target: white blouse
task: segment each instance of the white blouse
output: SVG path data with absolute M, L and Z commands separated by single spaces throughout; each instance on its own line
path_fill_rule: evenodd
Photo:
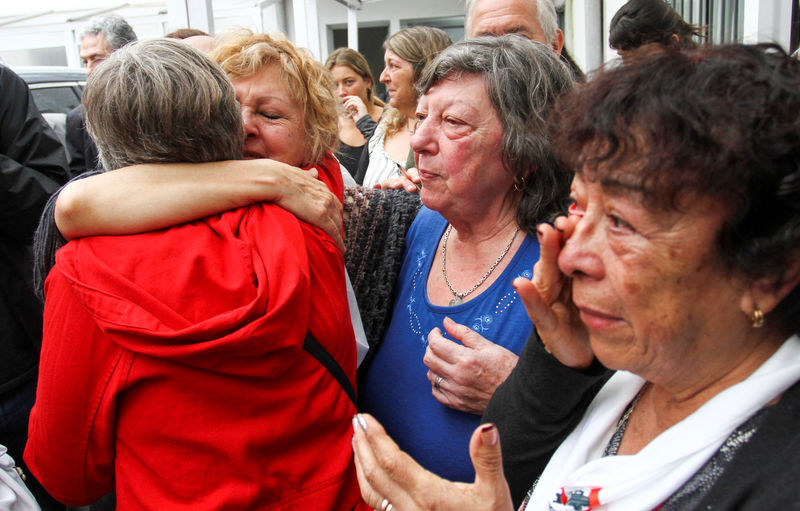
M 405 166 L 405 161 L 398 161 L 389 156 L 386 152 L 384 145 L 386 133 L 386 123 L 382 120 L 377 126 L 373 135 L 369 140 L 368 148 L 369 152 L 369 162 L 362 185 L 366 187 L 372 187 L 376 184 L 380 183 L 391 177 L 399 177 L 402 175 L 397 168 L 397 165 Z

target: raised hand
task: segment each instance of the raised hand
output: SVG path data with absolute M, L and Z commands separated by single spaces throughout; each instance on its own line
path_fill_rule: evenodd
M 343 101 L 343 106 L 346 113 L 355 121 L 368 114 L 368 109 L 361 99 L 357 96 L 346 96 Z
M 519 294 L 534 325 L 547 350 L 567 366 L 582 369 L 589 367 L 594 359 L 594 355 L 589 344 L 588 335 L 572 303 L 569 278 L 562 273 L 558 266 L 558 257 L 562 248 L 573 232 L 578 218 L 562 216 L 556 219 L 555 225 L 540 224 L 537 229 L 540 245 L 540 258 L 534 267 L 534 276 L 532 280 L 518 278 L 512 283 Z
M 353 444 L 357 474 L 363 498 L 368 505 L 380 511 L 514 511 L 508 487 L 503 474 L 499 437 L 496 427 L 490 424 L 480 425 L 473 434 L 470 443 L 470 454 L 476 474 L 475 482 L 471 484 L 447 481 L 424 469 L 394 443 L 379 423 L 368 414 L 360 414 L 353 418 L 354 433 Z

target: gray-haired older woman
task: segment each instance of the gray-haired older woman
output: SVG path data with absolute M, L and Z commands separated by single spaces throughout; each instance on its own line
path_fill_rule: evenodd
M 548 48 L 515 35 L 496 38 L 479 38 L 449 46 L 428 66 L 421 79 L 416 131 L 411 140 L 422 185 L 420 196 L 424 205 L 409 230 L 404 261 L 399 276 L 391 322 L 376 355 L 363 380 L 361 399 L 363 409 L 379 417 L 399 444 L 428 470 L 461 481 L 471 480 L 474 474 L 464 446 L 493 392 L 513 368 L 532 326 L 511 283 L 518 276 L 529 277 L 540 254 L 534 226 L 552 215 L 567 184 L 549 150 L 544 121 L 555 99 L 572 85 L 569 73 Z

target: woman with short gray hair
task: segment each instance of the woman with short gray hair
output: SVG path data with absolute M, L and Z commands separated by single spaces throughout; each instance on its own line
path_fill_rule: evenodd
M 134 43 L 119 50 L 112 66 L 100 66 L 91 76 L 82 101 L 87 112 L 87 127 L 98 148 L 104 168 L 111 170 L 142 163 L 187 162 L 204 162 L 241 159 L 243 138 L 241 119 L 231 83 L 219 66 L 199 52 L 189 51 L 168 41 L 159 40 Z
M 350 420 L 356 410 L 350 382 L 355 379 L 356 347 L 349 316 L 341 252 L 329 236 L 275 205 L 260 203 L 158 231 L 124 236 L 97 236 L 74 240 L 62 247 L 45 285 L 45 316 L 36 403 L 31 414 L 25 461 L 50 494 L 68 505 L 87 505 L 115 489 L 118 509 L 199 510 L 223 509 L 358 509 L 361 504 L 351 450 Z M 242 152 L 242 122 L 233 87 L 222 68 L 200 52 L 179 41 L 164 39 L 134 43 L 116 52 L 89 78 L 84 95 L 88 123 L 107 168 L 163 162 L 211 162 L 238 158 Z M 163 165 L 160 170 L 167 175 L 175 168 Z

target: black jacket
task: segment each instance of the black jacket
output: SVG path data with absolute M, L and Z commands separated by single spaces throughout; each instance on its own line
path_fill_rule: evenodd
M 68 179 L 67 164 L 62 145 L 35 105 L 26 83 L 8 68 L 0 65 L 0 326 L 0 394 L 34 377 L 38 360 L 38 348 L 41 341 L 41 305 L 34 296 L 32 287 L 31 248 L 33 234 L 46 201 Z
M 99 161 L 98 150 L 93 140 L 86 129 L 85 112 L 83 105 L 79 105 L 68 113 L 66 121 L 66 144 L 69 155 L 69 169 L 72 176 L 76 176 L 88 171 L 96 170 L 102 167 Z

